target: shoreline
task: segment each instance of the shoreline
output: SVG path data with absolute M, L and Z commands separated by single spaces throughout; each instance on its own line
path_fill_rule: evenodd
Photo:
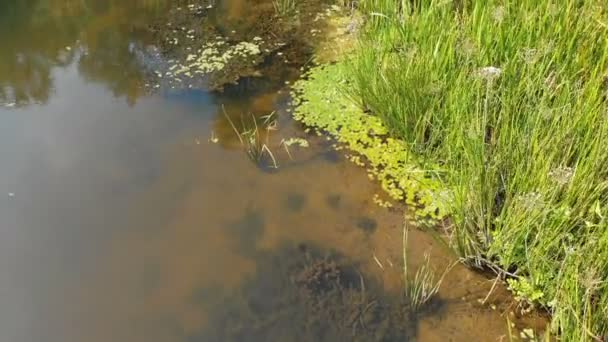
M 563 280 L 538 280 L 545 278 L 552 279 L 554 270 L 536 263 L 544 269 L 535 271 L 512 256 L 509 262 L 509 252 L 496 244 L 501 242 L 505 248 L 512 245 L 499 235 L 527 234 L 525 228 L 511 229 L 509 223 L 485 223 L 498 214 L 498 219 L 516 208 L 509 208 L 509 202 L 501 204 L 489 215 L 482 203 L 477 225 L 471 226 L 467 210 L 475 210 L 475 206 L 464 209 L 478 196 L 468 184 L 478 171 L 471 169 L 467 180 L 464 172 L 454 170 L 455 166 L 467 168 L 476 161 L 466 159 L 466 155 L 455 164 L 420 142 L 427 135 L 402 138 L 406 132 L 416 132 L 417 126 L 408 127 L 408 122 L 393 121 L 399 115 L 403 115 L 400 120 L 418 120 L 403 101 L 413 96 L 428 96 L 441 103 L 443 97 L 456 93 L 446 81 L 433 81 L 429 89 L 423 88 L 410 93 L 395 82 L 406 82 L 405 86 L 414 85 L 413 80 L 396 76 L 401 71 L 393 70 L 391 64 L 405 68 L 403 73 L 426 71 L 407 67 L 407 59 L 425 55 L 427 59 L 418 62 L 428 67 L 435 66 L 427 54 L 432 53 L 449 56 L 449 50 L 439 45 L 425 44 L 402 51 L 381 50 L 384 43 L 399 44 L 400 40 L 416 40 L 417 30 L 444 37 L 449 43 L 463 41 L 458 37 L 448 37 L 453 32 L 459 32 L 460 28 L 453 28 L 448 20 L 461 21 L 461 25 L 484 25 L 474 16 L 500 7 L 482 6 L 474 8 L 480 12 L 462 13 L 460 19 L 450 19 L 450 10 L 433 8 L 432 4 L 408 15 L 387 3 L 384 9 L 377 3 L 358 10 L 367 15 L 367 21 L 356 41 L 354 51 L 338 54 L 344 57 L 312 67 L 294 87 L 295 119 L 335 138 L 339 149 L 347 149 L 352 162 L 367 169 L 370 180 L 379 182 L 386 194 L 373 198 L 377 205 L 389 207 L 391 200 L 407 204 L 413 212 L 411 218 L 421 226 L 437 227 L 449 220 L 451 227 L 446 230 L 449 242 L 466 260 L 493 270 L 520 303 L 520 312 L 525 313 L 539 308 L 552 314 L 552 332 L 567 340 L 592 341 L 606 334 L 606 322 L 601 319 L 603 296 L 586 293 L 597 304 L 566 309 L 579 296 L 574 292 L 579 285 Z M 454 71 L 460 82 L 465 77 L 472 77 L 472 89 L 481 89 L 480 100 L 476 100 L 484 120 L 492 120 L 490 112 L 503 94 L 493 95 L 492 85 L 510 76 L 511 69 L 494 67 L 479 68 L 468 76 L 461 71 Z M 491 137 L 478 147 L 489 158 L 501 148 L 499 138 Z M 425 16 L 426 20 L 434 15 L 448 21 L 446 33 L 419 22 Z M 392 15 L 408 17 L 413 34 L 398 29 L 402 21 L 392 21 Z M 601 28 L 599 24 L 579 33 L 582 39 L 592 40 Z M 532 13 L 542 6 L 539 2 L 529 1 L 527 10 Z M 596 274 L 591 286 L 596 289 L 601 287 L 603 277 Z M 517 8 L 501 9 L 513 12 L 511 24 L 517 22 Z M 480 184 L 481 188 L 495 186 L 481 176 Z M 548 255 L 556 251 L 542 252 L 543 238 L 539 239 L 537 250 Z M 575 310 L 586 310 L 583 323 Z M 559 17 L 566 24 L 569 13 Z M 506 127 L 516 135 L 518 127 Z M 598 212 L 601 217 L 602 202 L 598 202 Z M 425 105 L 423 100 L 413 100 L 418 105 Z M 455 134 L 442 129 L 438 134 Z M 550 171 L 550 177 L 557 177 L 556 171 Z M 432 143 L 442 147 L 441 139 Z M 479 47 L 484 41 L 470 43 Z M 416 153 L 419 144 L 423 153 Z M 565 182 L 574 182 L 569 175 Z M 575 288 L 561 289 L 569 284 Z M 427 68 L 432 75 L 437 71 Z M 507 107 L 513 112 L 518 107 Z M 467 47 L 460 42 L 459 49 Z M 383 107 L 387 112 L 378 114 Z M 446 59 L 446 63 L 459 63 Z M 497 50 L 500 46 L 486 48 Z M 393 88 L 393 95 L 386 92 Z M 536 23 L 527 23 L 533 28 Z M 376 68 L 372 63 L 381 63 Z M 493 171 L 489 169 L 481 175 Z

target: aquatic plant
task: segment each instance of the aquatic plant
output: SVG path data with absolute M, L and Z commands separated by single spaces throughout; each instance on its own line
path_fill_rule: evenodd
M 291 145 L 302 147 L 309 147 L 309 145 L 308 141 L 302 138 L 289 138 L 287 139 L 282 141 L 282 145 L 283 144 L 286 146 L 293 146 Z
M 163 76 L 170 76 L 174 78 L 182 76 L 191 78 L 197 75 L 203 75 L 222 70 L 231 63 L 235 63 L 239 61 L 246 61 L 251 58 L 255 58 L 260 52 L 259 45 L 254 42 L 242 42 L 232 45 L 227 44 L 224 40 L 220 39 L 219 40 L 206 43 L 195 52 L 187 55 L 184 61 L 179 61 L 169 67 Z M 161 77 L 164 74 L 160 73 Z
M 383 148 L 385 159 L 398 159 L 400 155 L 408 155 L 407 162 L 395 162 L 397 170 L 408 170 L 412 161 L 427 170 L 438 170 L 438 179 L 449 185 L 449 212 L 454 223 L 454 245 L 470 261 L 509 274 L 511 288 L 524 300 L 542 304 L 553 313 L 553 328 L 564 340 L 579 341 L 600 340 L 608 335 L 608 179 L 608 149 L 605 142 L 608 132 L 608 4 L 604 1 L 573 1 L 528 0 L 513 2 L 491 0 L 471 2 L 367 0 L 359 3 L 368 20 L 357 52 L 341 69 L 326 66 L 324 71 L 314 71 L 309 83 L 319 84 L 319 77 L 333 81 L 327 92 L 342 82 L 340 89 L 348 93 L 359 109 L 322 104 L 328 99 L 303 86 L 315 108 L 305 103 L 304 121 L 318 122 L 357 148 L 359 139 L 367 139 L 351 121 L 362 122 L 373 131 L 376 121 L 399 142 L 399 149 Z M 424 194 L 424 188 L 414 186 L 415 192 Z M 326 109 L 333 110 L 312 115 L 308 113 Z M 407 193 L 409 183 L 397 189 Z M 389 138 L 382 138 L 373 144 L 383 144 Z M 327 72 L 341 75 L 331 79 Z M 395 187 L 385 186 L 392 194 Z M 399 190 L 393 196 L 399 200 Z M 435 194 L 442 188 L 433 188 Z
M 430 258 L 429 253 L 425 254 L 423 263 L 416 272 L 413 278 L 409 275 L 409 268 L 407 262 L 407 251 L 409 231 L 406 218 L 403 229 L 403 266 L 404 286 L 406 297 L 409 301 L 411 309 L 415 312 L 419 310 L 438 294 L 441 285 L 445 276 L 455 264 L 448 266 L 439 279 L 435 279 L 435 274 L 430 265 Z
M 281 16 L 285 16 L 293 14 L 296 9 L 297 1 L 295 0 L 273 0 L 273 4 L 277 15 Z
M 408 202 L 421 223 L 433 224 L 444 217 L 449 211 L 452 195 L 440 178 L 442 172 L 436 163 L 424 163 L 409 152 L 406 142 L 388 136 L 389 131 L 380 118 L 365 112 L 347 96 L 343 88 L 349 86 L 352 82 L 345 73 L 346 63 L 340 62 L 335 64 L 319 66 L 310 70 L 305 79 L 294 83 L 293 97 L 296 107 L 294 117 L 305 124 L 334 137 L 338 143 L 350 150 L 349 159 L 358 164 L 366 166 L 371 177 L 377 180 L 393 200 Z M 420 167 L 426 164 L 427 169 Z
M 290 138 L 286 139 L 282 139 L 279 146 L 283 146 L 290 159 L 294 159 L 290 151 L 289 147 L 292 146 L 297 146 L 301 148 L 305 148 L 309 147 L 309 142 L 306 140 L 302 138 Z
M 269 131 L 272 130 L 272 126 L 268 125 L 268 117 L 272 117 L 272 114 L 264 119 L 265 127 L 258 127 L 258 119 L 252 115 L 248 121 L 241 115 L 241 127 L 239 130 L 222 105 L 223 113 L 239 140 L 241 144 L 244 148 L 247 155 L 256 165 L 266 161 L 266 157 L 270 158 L 272 165 L 264 165 L 265 167 L 269 166 L 276 169 L 279 167 L 276 159 L 269 146 Z M 260 131 L 265 131 L 265 134 Z

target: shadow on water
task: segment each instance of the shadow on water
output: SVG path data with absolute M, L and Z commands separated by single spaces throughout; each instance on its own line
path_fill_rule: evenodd
M 326 199 L 327 205 L 334 210 L 339 210 L 340 208 L 340 204 L 342 197 L 342 195 L 340 194 L 331 194 L 326 197 Z
M 251 256 L 255 255 L 255 242 L 260 238 L 264 231 L 265 225 L 265 218 L 262 211 L 249 208 L 247 208 L 243 216 L 241 217 L 235 222 L 228 224 L 227 228 L 231 233 L 233 235 L 238 237 L 238 242 L 237 247 L 241 254 L 247 256 Z
M 215 305 L 209 308 L 214 314 L 206 329 L 187 337 L 187 341 L 198 342 L 209 341 L 412 341 L 417 331 L 417 315 L 409 311 L 407 302 L 399 298 L 392 298 L 383 294 L 381 286 L 370 278 L 366 278 L 353 262 L 336 252 L 322 249 L 311 244 L 302 243 L 298 245 L 286 244 L 274 252 L 257 255 L 258 269 L 253 277 L 245 280 L 244 284 L 227 298 L 217 299 Z M 211 294 L 205 291 L 201 305 L 208 305 Z
M 370 217 L 364 216 L 359 218 L 358 218 L 356 222 L 356 226 L 361 229 L 367 233 L 372 233 L 376 230 L 377 226 L 377 221 Z
M 296 193 L 290 193 L 287 195 L 286 202 L 286 208 L 291 211 L 293 212 L 297 212 L 301 211 L 306 204 L 307 199 L 305 195 L 304 194 Z

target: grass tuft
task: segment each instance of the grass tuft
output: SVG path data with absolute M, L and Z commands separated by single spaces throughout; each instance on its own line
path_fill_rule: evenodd
M 412 278 L 409 272 L 409 268 L 407 262 L 407 249 L 409 230 L 406 219 L 403 230 L 403 269 L 405 296 L 409 301 L 412 310 L 416 312 L 423 308 L 425 305 L 437 295 L 446 274 L 450 271 L 454 264 L 445 270 L 439 279 L 436 279 L 434 272 L 430 265 L 430 258 L 429 254 L 425 254 L 423 263 L 418 269 Z
M 268 146 L 269 144 L 270 131 L 276 129 L 276 121 L 274 120 L 275 112 L 262 117 L 262 126 L 259 126 L 257 118 L 252 115 L 249 121 L 241 117 L 241 126 L 240 130 L 226 112 L 224 107 L 222 106 L 223 113 L 241 144 L 250 160 L 258 165 L 271 161 L 271 165 L 261 165 L 265 167 L 269 166 L 272 168 L 277 169 L 279 166 L 274 155 Z
M 273 4 L 275 9 L 275 11 L 278 16 L 287 16 L 292 14 L 296 11 L 297 0 L 273 0 Z

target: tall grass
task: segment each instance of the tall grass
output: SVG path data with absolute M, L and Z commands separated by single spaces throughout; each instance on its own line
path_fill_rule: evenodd
M 449 171 L 443 180 L 455 190 L 452 211 L 456 246 L 465 257 L 476 263 L 499 267 L 515 279 L 511 284 L 517 295 L 543 304 L 553 312 L 553 327 L 567 341 L 599 341 L 608 334 L 608 130 L 608 2 L 602 0 L 438 1 L 361 0 L 360 7 L 368 17 L 368 27 L 358 52 L 348 67 L 353 79 L 351 93 L 364 107 L 377 115 L 424 160 L 438 162 Z

